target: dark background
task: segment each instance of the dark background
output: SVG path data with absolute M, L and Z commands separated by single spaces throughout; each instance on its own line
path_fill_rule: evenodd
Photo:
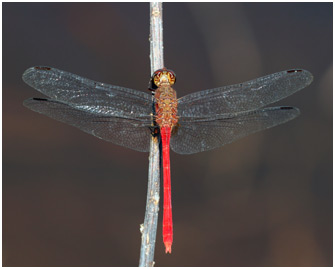
M 158 229 L 155 260 L 157 266 L 332 266 L 332 188 L 332 84 L 333 80 L 332 53 L 332 3 L 206 3 L 165 3 L 164 8 L 164 29 L 165 65 L 176 72 L 178 79 L 176 86 L 179 96 L 200 90 L 237 83 L 286 69 L 303 68 L 313 73 L 314 81 L 310 86 L 275 105 L 294 105 L 302 110 L 301 116 L 286 124 L 248 137 L 214 151 L 184 156 L 171 153 L 172 191 L 175 236 L 171 255 L 165 255 L 161 232 L 161 210 Z M 148 163 L 148 154 L 132 151 L 95 138 L 76 129 L 33 112 L 21 106 L 24 99 L 43 96 L 22 82 L 21 76 L 26 68 L 36 65 L 48 65 L 103 82 L 146 91 L 150 75 L 149 52 L 149 3 L 3 3 L 3 266 L 138 266 L 140 239 L 139 225 L 143 222 L 146 198 Z

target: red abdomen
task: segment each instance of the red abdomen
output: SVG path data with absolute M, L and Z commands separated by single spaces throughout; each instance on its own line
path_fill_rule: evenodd
M 166 253 L 171 253 L 171 248 L 173 240 L 173 228 L 172 213 L 171 190 L 171 185 L 170 162 L 170 153 L 169 155 L 170 150 L 169 148 L 171 132 L 171 127 L 162 127 L 161 130 L 162 145 L 163 157 L 163 191 L 164 195 L 163 208 L 163 240 L 166 249 Z

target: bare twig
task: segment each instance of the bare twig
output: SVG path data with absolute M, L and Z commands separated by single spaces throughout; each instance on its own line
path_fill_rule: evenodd
M 147 202 L 144 223 L 141 227 L 142 236 L 141 243 L 141 249 L 139 267 L 150 267 L 154 266 L 154 256 L 156 237 L 158 219 L 159 203 L 160 170 L 159 155 L 159 142 L 157 137 L 152 137 L 150 145 L 149 164 L 148 183 Z M 156 70 L 164 67 L 163 52 L 163 36 L 162 13 L 162 3 L 152 2 L 150 5 L 150 52 L 151 74 Z
M 154 2 L 150 3 L 150 49 L 151 71 L 152 74 L 155 71 L 164 67 L 163 46 L 163 26 L 162 13 L 163 11 L 161 2 Z

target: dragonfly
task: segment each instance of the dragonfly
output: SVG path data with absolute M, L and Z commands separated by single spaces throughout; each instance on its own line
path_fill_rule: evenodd
M 36 66 L 26 70 L 23 75 L 23 81 L 49 98 L 31 98 L 24 101 L 24 106 L 34 111 L 78 128 L 101 139 L 141 152 L 149 152 L 152 134 L 158 136 L 161 142 L 163 171 L 163 239 L 166 253 L 171 253 L 173 234 L 171 191 L 170 148 L 175 152 L 181 154 L 191 154 L 211 150 L 217 148 L 253 133 L 287 122 L 297 117 L 300 113 L 298 108 L 289 106 L 265 107 L 282 99 L 308 86 L 313 81 L 313 76 L 309 71 L 301 69 L 292 69 L 268 75 L 242 83 L 195 92 L 178 98 L 173 86 L 177 80 L 174 71 L 165 68 L 155 71 L 151 77 L 149 90 L 153 93 L 141 91 L 94 81 L 68 72 L 45 66 Z

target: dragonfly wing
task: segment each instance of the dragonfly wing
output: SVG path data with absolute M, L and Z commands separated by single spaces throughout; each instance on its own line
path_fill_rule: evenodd
M 245 136 L 286 122 L 298 116 L 300 112 L 299 109 L 292 107 L 270 107 L 264 109 L 238 113 L 232 114 L 226 114 L 212 119 L 206 118 L 193 120 L 184 119 L 180 118 L 179 123 L 180 125 L 175 134 L 171 136 L 171 147 L 174 152 L 181 154 L 191 154 L 209 150 L 223 146 Z
M 305 70 L 295 69 L 280 72 L 242 83 L 193 93 L 180 98 L 178 101 L 178 115 L 182 117 L 203 117 L 214 116 L 226 113 L 235 113 L 243 111 L 255 110 L 280 100 L 306 87 L 312 82 L 313 78 L 312 74 Z
M 76 127 L 99 138 L 121 146 L 127 147 L 138 151 L 147 152 L 149 151 L 150 136 L 151 132 L 149 128 L 151 123 L 150 117 L 139 119 L 134 119 L 105 116 L 88 112 L 58 101 L 39 98 L 32 98 L 24 101 L 24 105 L 34 111 L 45 115 L 49 117 Z
M 75 105 L 82 108 L 98 114 L 107 116 L 130 117 L 141 115 L 149 115 L 152 111 L 152 98 L 149 94 L 135 90 L 106 84 L 87 79 L 71 73 L 48 67 L 31 67 L 24 72 L 23 79 L 27 84 L 54 100 L 71 105 Z

